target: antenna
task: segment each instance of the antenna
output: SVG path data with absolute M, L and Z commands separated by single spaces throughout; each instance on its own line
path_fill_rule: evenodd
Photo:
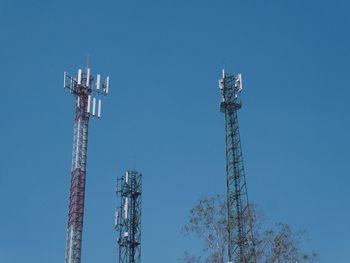
M 65 263 L 80 263 L 81 258 L 82 236 L 83 230 L 84 208 L 85 185 L 86 175 L 87 152 L 88 132 L 89 122 L 90 116 L 95 116 L 96 110 L 96 97 L 104 96 L 108 94 L 100 92 L 94 82 L 94 78 L 91 73 L 90 69 L 87 64 L 86 72 L 79 68 L 77 77 L 70 76 L 65 70 L 64 73 L 64 88 L 69 90 L 71 94 L 75 97 L 75 118 L 73 144 L 72 164 L 71 173 L 71 182 L 69 203 L 68 216 L 67 235 L 66 244 Z M 99 97 L 98 108 L 98 119 L 101 115 L 101 100 Z M 91 109 L 91 103 L 92 105 L 92 112 Z
M 81 101 L 86 95 L 86 100 L 84 99 L 86 103 L 85 111 L 91 116 L 97 116 L 97 118 L 101 118 L 102 108 L 102 103 L 101 96 L 107 96 L 109 91 L 109 76 L 107 76 L 102 86 L 103 90 L 101 92 L 101 75 L 97 73 L 95 84 L 94 82 L 94 78 L 91 73 L 91 69 L 87 68 L 85 73 L 83 73 L 82 69 L 79 69 L 77 79 L 73 77 L 68 75 L 67 71 L 64 71 L 64 88 L 69 89 L 71 93 L 77 95 L 77 105 L 80 106 Z M 96 100 L 98 101 L 96 106 Z
M 134 170 L 128 170 L 121 176 L 123 177 L 117 179 L 117 182 L 121 184 L 119 188 L 118 186 L 116 192 L 120 201 L 120 206 L 118 206 L 117 210 L 120 215 L 116 216 L 117 220 L 115 230 L 119 233 L 117 241 L 119 246 L 119 263 L 141 263 L 141 215 L 142 181 L 142 175 Z
M 68 72 L 64 71 L 64 85 L 63 83 L 64 90 L 66 87 L 66 79 L 67 73 Z
M 82 71 L 80 68 L 78 71 L 78 85 L 81 85 L 82 77 Z
M 242 75 L 243 74 L 239 73 L 236 78 L 236 87 L 238 92 L 241 92 L 243 88 L 242 83 Z
M 97 117 L 100 118 L 101 116 L 101 102 L 102 104 L 101 99 L 99 99 L 98 102 L 98 112 Z
M 86 68 L 89 68 L 90 57 L 89 53 L 87 53 L 86 66 Z
M 109 76 L 107 76 L 107 77 L 104 84 L 104 91 L 105 95 L 108 95 L 109 89 Z
M 93 116 L 95 116 L 96 108 L 96 99 L 94 96 L 93 100 L 92 113 Z
M 86 75 L 87 73 L 86 82 L 86 86 L 89 87 L 90 79 L 90 68 L 87 68 L 86 72 L 87 71 Z
M 90 113 L 91 107 L 91 95 L 88 95 L 88 100 L 87 109 L 87 113 Z
M 97 74 L 96 79 L 96 90 L 99 91 L 100 89 L 100 83 L 101 75 L 99 74 Z
M 242 106 L 239 94 L 242 90 L 242 78 L 241 74 L 234 75 L 228 74 L 223 72 L 224 81 L 222 87 L 220 85 L 220 91 L 222 98 L 220 105 L 220 111 L 225 114 L 226 146 L 226 176 L 227 198 L 227 228 L 228 262 L 246 262 L 255 263 L 257 262 L 254 233 L 252 227 L 252 218 L 250 212 L 247 187 L 244 166 L 238 120 L 238 111 Z

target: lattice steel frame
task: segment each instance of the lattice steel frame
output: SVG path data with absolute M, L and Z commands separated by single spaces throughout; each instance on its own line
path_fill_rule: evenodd
M 88 134 L 88 129 L 89 125 L 91 97 L 92 93 L 96 95 L 102 95 L 106 96 L 108 93 L 109 76 L 106 81 L 100 88 L 100 77 L 98 74 L 98 84 L 96 89 L 93 83 L 94 79 L 90 74 L 90 70 L 88 67 L 85 74 L 80 69 L 79 71 L 77 79 L 64 72 L 64 88 L 69 90 L 71 94 L 75 97 L 75 111 L 74 126 L 73 147 L 71 172 L 70 191 L 69 205 L 67 229 L 66 250 L 65 255 L 65 263 L 80 263 L 81 259 L 82 237 L 83 228 L 84 208 L 86 173 Z M 93 109 L 92 116 L 95 116 L 95 99 L 93 99 Z M 99 101 L 98 112 L 98 117 L 100 117 L 101 105 Z
M 251 263 L 256 263 L 256 256 L 253 233 L 252 226 L 252 220 L 250 212 L 244 167 L 237 112 L 242 106 L 240 98 L 241 88 L 241 75 L 233 76 L 223 72 L 223 78 L 218 82 L 221 90 L 222 99 L 219 110 L 225 114 L 226 142 L 226 161 L 227 183 L 227 197 L 228 219 L 228 262 Z
M 117 180 L 117 194 L 120 199 L 121 205 L 117 208 L 116 215 L 116 223 L 115 227 L 119 234 L 118 242 L 119 248 L 119 263 L 141 263 L 141 207 L 142 179 L 142 175 L 135 171 L 126 171 L 124 175 Z

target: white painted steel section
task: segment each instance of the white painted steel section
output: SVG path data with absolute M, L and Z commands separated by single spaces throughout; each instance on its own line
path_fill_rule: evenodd
M 79 117 L 78 121 L 77 130 L 76 147 L 76 151 L 75 155 L 76 153 L 75 160 L 76 158 L 75 164 L 75 168 L 78 168 L 78 163 L 79 153 L 79 149 L 80 133 L 80 129 L 81 121 Z

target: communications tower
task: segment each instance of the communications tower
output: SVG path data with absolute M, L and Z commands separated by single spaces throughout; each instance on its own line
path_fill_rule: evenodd
M 135 171 L 126 171 L 122 177 L 117 179 L 117 183 L 116 192 L 121 202 L 115 213 L 115 228 L 117 232 L 119 232 L 118 242 L 119 248 L 119 263 L 141 263 L 141 204 L 142 182 L 142 175 Z
M 242 80 L 241 73 L 235 76 L 227 74 L 223 69 L 222 77 L 219 81 L 219 85 L 221 92 L 221 96 L 220 111 L 225 114 L 226 138 L 226 162 L 227 184 L 227 197 L 228 219 L 228 261 L 238 263 L 256 263 L 256 255 L 253 236 L 252 224 L 252 220 L 250 212 L 242 152 L 237 111 L 242 107 L 240 96 L 242 89 Z
M 74 136 L 73 141 L 72 166 L 71 171 L 70 193 L 67 232 L 65 259 L 65 263 L 80 263 L 81 259 L 82 235 L 83 227 L 84 205 L 86 174 L 87 151 L 88 133 L 89 120 L 90 116 L 101 118 L 101 100 L 99 97 L 108 95 L 109 85 L 109 77 L 101 84 L 101 75 L 97 74 L 96 79 L 91 75 L 90 68 L 86 68 L 85 73 L 79 68 L 77 78 L 71 76 L 64 72 L 64 88 L 69 90 L 75 98 Z

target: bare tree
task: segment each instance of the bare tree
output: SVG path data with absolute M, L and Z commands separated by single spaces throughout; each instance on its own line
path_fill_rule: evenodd
M 183 263 L 225 263 L 228 239 L 227 222 L 227 207 L 225 199 L 219 195 L 218 196 L 203 198 L 190 210 L 189 221 L 183 228 L 184 236 L 194 235 L 204 242 L 201 256 L 195 256 L 186 251 L 182 259 Z M 254 233 L 254 242 L 258 260 L 259 263 L 299 263 L 314 262 L 318 257 L 316 252 L 307 253 L 301 252 L 301 243 L 307 240 L 305 231 L 293 231 L 289 225 L 284 223 L 278 223 L 275 227 L 269 228 L 264 228 L 263 223 L 264 213 L 254 204 L 250 205 L 251 217 Z

